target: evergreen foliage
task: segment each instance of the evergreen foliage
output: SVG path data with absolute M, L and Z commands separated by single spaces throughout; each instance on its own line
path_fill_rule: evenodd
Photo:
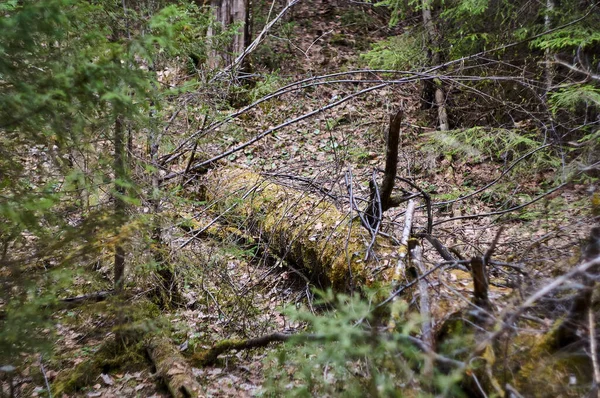
M 0 331 L 0 362 L 14 360 L 14 353 L 39 350 L 39 340 L 23 338 L 25 334 L 46 338 L 51 336 L 37 333 L 48 321 L 46 309 L 70 283 L 68 276 L 79 267 L 102 258 L 135 234 L 138 227 L 151 225 L 132 211 L 117 215 L 110 204 L 115 200 L 130 206 L 139 206 L 144 198 L 143 175 L 132 176 L 134 165 L 124 146 L 127 141 L 115 142 L 114 130 L 121 125 L 124 140 L 146 142 L 145 137 L 139 133 L 153 129 L 160 111 L 170 92 L 159 84 L 154 69 L 170 57 L 207 53 L 206 43 L 195 39 L 206 31 L 211 18 L 194 4 L 168 5 L 162 9 L 155 3 L 128 9 L 109 1 L 50 0 L 41 1 L 3 2 L 0 6 L 0 130 L 0 241 L 2 245 L 2 286 L 0 300 L 7 304 Z M 124 158 L 119 170 L 113 157 L 118 150 Z
M 418 396 L 462 396 L 458 387 L 460 375 L 452 372 L 427 374 L 425 363 L 428 357 L 410 342 L 410 337 L 419 331 L 420 323 L 414 312 L 409 311 L 407 303 L 400 300 L 394 303 L 392 310 L 397 316 L 398 321 L 393 330 L 376 326 L 382 322 L 374 317 L 377 293 L 368 291 L 365 297 L 334 294 L 330 291 L 319 293 L 320 299 L 316 304 L 329 307 L 323 314 L 316 314 L 304 308 L 287 311 L 292 319 L 307 324 L 306 330 L 312 338 L 307 339 L 300 335 L 297 339 L 293 339 L 271 356 L 269 363 L 269 378 L 262 395 L 270 397 L 281 396 L 299 397 L 326 396 L 355 397 L 360 396 L 387 396 L 391 397 L 411 395 L 418 391 Z

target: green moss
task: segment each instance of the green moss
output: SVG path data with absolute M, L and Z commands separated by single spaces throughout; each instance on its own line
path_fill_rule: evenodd
M 515 336 L 512 342 L 512 346 L 521 347 L 520 354 L 513 357 L 512 362 L 517 368 L 514 384 L 519 391 L 526 396 L 538 397 L 547 396 L 579 397 L 588 392 L 592 382 L 591 370 L 592 366 L 589 356 L 581 350 L 571 349 L 557 352 L 554 348 L 556 337 L 554 331 L 562 321 L 558 321 L 550 332 L 541 337 L 522 334 Z M 577 380 L 574 385 L 568 381 L 573 377 Z
M 217 201 L 220 197 L 227 198 L 217 210 L 221 212 L 235 204 L 224 216 L 230 222 L 244 222 L 248 228 L 266 237 L 272 250 L 303 269 L 312 277 L 342 290 L 347 286 L 351 269 L 354 282 L 358 285 L 369 280 L 369 265 L 364 260 L 368 236 L 357 222 L 349 226 L 347 215 L 337 210 L 334 205 L 318 197 L 283 187 L 265 180 L 261 176 L 248 171 L 236 169 L 221 170 L 208 185 L 212 188 L 211 199 Z M 378 238 L 375 245 L 385 257 L 392 253 L 391 244 L 384 239 Z M 347 227 L 351 229 L 348 235 Z

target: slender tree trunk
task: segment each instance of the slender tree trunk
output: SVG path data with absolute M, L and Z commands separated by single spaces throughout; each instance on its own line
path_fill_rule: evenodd
M 179 301 L 178 288 L 176 280 L 170 265 L 166 260 L 163 251 L 164 246 L 162 238 L 162 230 L 160 222 L 161 205 L 160 190 L 160 182 L 158 158 L 158 153 L 161 137 L 161 135 L 154 124 L 149 132 L 148 143 L 148 147 L 150 160 L 153 167 L 152 176 L 152 183 L 150 195 L 150 204 L 152 209 L 153 219 L 153 227 L 151 235 L 152 247 L 152 255 L 157 267 L 156 274 L 160 280 L 160 285 L 157 290 L 163 307 L 168 307 L 174 301 Z
M 554 74 L 553 61 L 553 57 L 549 49 L 545 49 L 545 79 L 546 91 L 545 96 L 547 100 L 548 94 L 552 87 L 553 83 Z M 552 20 L 551 18 L 555 8 L 555 4 L 554 0 L 546 0 L 546 11 L 544 19 L 544 25 L 546 32 L 552 28 Z
M 438 121 L 440 130 L 445 131 L 449 129 L 448 117 L 445 104 L 446 98 L 442 83 L 438 78 L 433 81 L 429 80 L 424 81 L 423 98 L 428 104 L 434 103 L 438 111 Z M 431 66 L 440 64 L 441 59 L 439 49 L 439 34 L 433 21 L 432 14 L 433 0 L 422 0 L 422 14 L 423 22 L 427 36 L 428 52 L 428 56 Z
M 125 219 L 126 206 L 123 197 L 126 193 L 123 183 L 126 177 L 125 156 L 125 135 L 123 125 L 122 116 L 118 115 L 115 122 L 114 135 L 114 167 L 115 184 L 114 207 L 115 215 L 118 224 L 122 224 Z M 114 265 L 114 288 L 116 292 L 121 292 L 123 288 L 125 269 L 125 252 L 121 241 L 115 246 Z

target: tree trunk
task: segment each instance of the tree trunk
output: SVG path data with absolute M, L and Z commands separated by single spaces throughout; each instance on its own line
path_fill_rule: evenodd
M 160 168 L 158 162 L 158 153 L 161 137 L 155 124 L 150 129 L 148 139 L 148 146 L 150 161 L 153 167 L 152 176 L 152 184 L 149 194 L 150 199 L 149 203 L 152 209 L 153 225 L 151 236 L 152 245 L 151 246 L 152 255 L 157 268 L 156 274 L 160 280 L 160 284 L 157 288 L 157 295 L 159 296 L 162 307 L 166 308 L 170 307 L 173 302 L 179 303 L 179 291 L 177 282 L 171 266 L 165 258 L 163 251 L 165 246 L 163 242 L 160 218 L 161 211 L 160 178 L 159 172 Z
M 211 6 L 214 10 L 217 23 L 221 24 L 223 29 L 228 29 L 233 23 L 241 23 L 242 25 L 234 36 L 232 42 L 227 48 L 213 51 L 209 58 L 209 67 L 214 68 L 224 67 L 231 64 L 235 59 L 237 55 L 241 54 L 249 43 L 250 39 L 249 28 L 249 13 L 248 0 L 211 0 Z M 209 38 L 214 36 L 218 33 L 211 25 L 207 34 Z
M 439 79 L 432 80 L 424 80 L 423 96 L 423 100 L 427 102 L 427 105 L 433 104 L 437 107 L 438 113 L 439 130 L 445 131 L 449 129 L 449 123 L 445 104 L 446 98 L 442 83 Z M 427 36 L 428 54 L 429 61 L 431 66 L 440 64 L 441 59 L 439 50 L 440 46 L 439 33 L 432 19 L 432 14 L 433 0 L 422 0 L 422 14 L 423 22 Z
M 125 220 L 126 205 L 123 197 L 127 194 L 123 183 L 126 177 L 125 154 L 125 137 L 122 116 L 118 115 L 115 121 L 114 136 L 114 162 L 113 169 L 115 177 L 115 182 L 114 209 L 117 225 L 120 226 Z M 125 252 L 121 241 L 115 246 L 114 265 L 114 290 L 118 293 L 122 291 L 124 281 L 125 267 Z
M 546 89 L 545 98 L 547 99 L 548 94 L 551 89 L 553 84 L 554 72 L 553 64 L 554 62 L 554 58 L 548 47 L 545 51 L 545 81 Z M 547 32 L 552 28 L 552 22 L 551 15 L 554 11 L 555 7 L 555 3 L 554 0 L 546 0 L 546 12 L 544 18 L 544 27 Z

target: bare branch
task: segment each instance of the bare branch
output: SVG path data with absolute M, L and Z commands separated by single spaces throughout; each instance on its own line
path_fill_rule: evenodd
M 501 210 L 493 212 L 483 213 L 472 215 L 460 216 L 438 221 L 433 224 L 435 226 L 452 221 L 462 219 L 469 219 L 486 217 L 505 214 L 524 208 L 534 203 L 555 192 L 565 187 L 569 183 L 564 183 L 542 194 L 530 201 L 521 205 L 515 206 L 511 208 L 505 210 Z
M 600 75 L 594 74 L 591 71 L 578 68 L 577 66 L 573 65 L 562 60 L 556 55 L 554 58 L 556 63 L 558 64 L 566 67 L 572 71 L 579 73 L 585 76 L 585 80 L 584 80 L 578 83 L 585 83 L 590 81 L 591 80 L 595 80 L 600 81 Z
M 285 127 L 293 124 L 335 107 L 352 99 L 368 92 L 383 88 L 389 85 L 387 82 L 373 87 L 368 88 L 347 96 L 333 103 L 293 119 L 280 124 L 259 134 L 250 140 L 220 154 L 215 156 L 212 158 L 192 166 L 189 171 L 200 169 L 243 149 L 259 141 L 265 137 Z M 164 181 L 174 178 L 182 174 L 179 172 L 177 173 L 172 173 L 164 177 L 163 180 Z
M 498 182 L 502 178 L 506 175 L 523 160 L 537 152 L 552 145 L 553 144 L 546 144 L 530 151 L 522 156 L 516 160 L 495 179 L 483 187 L 469 194 L 460 197 L 453 200 L 432 203 L 433 206 L 440 206 L 450 204 L 467 199 L 468 198 L 476 195 L 486 190 Z
M 595 328 L 595 320 L 593 310 L 590 306 L 588 309 L 588 324 L 590 343 L 590 355 L 592 360 L 594 381 L 594 388 L 596 391 L 596 397 L 598 397 L 598 389 L 600 385 L 600 367 L 598 363 L 598 356 L 596 336 Z
M 530 296 L 502 322 L 502 325 L 493 332 L 489 334 L 487 338 L 481 342 L 480 342 L 475 351 L 475 356 L 482 352 L 488 344 L 494 341 L 503 334 L 508 329 L 513 327 L 515 322 L 521 315 L 525 311 L 542 298 L 550 293 L 576 276 L 586 272 L 593 267 L 600 265 L 600 255 L 597 255 L 596 257 L 588 261 L 582 263 L 567 273 L 555 279 L 541 288 Z

